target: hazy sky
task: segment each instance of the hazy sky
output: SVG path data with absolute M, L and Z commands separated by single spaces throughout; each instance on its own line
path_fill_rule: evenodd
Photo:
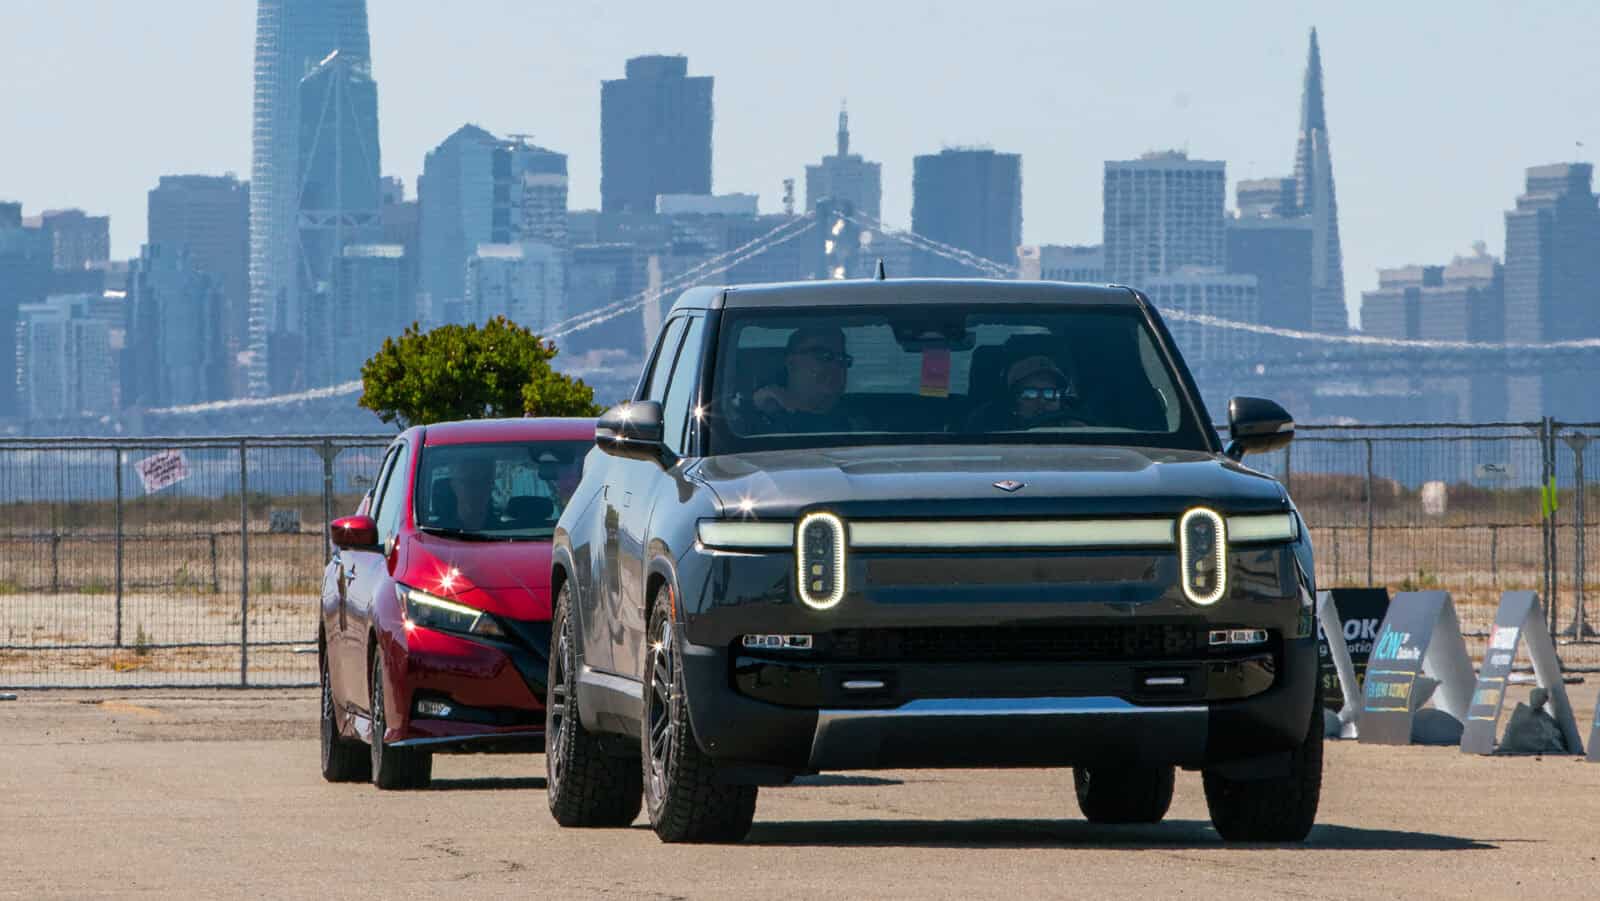
M 759 193 L 764 211 L 779 209 L 782 178 L 796 177 L 803 195 L 803 166 L 831 149 L 839 100 L 849 98 L 854 149 L 884 164 L 884 218 L 909 225 L 912 156 L 952 144 L 982 144 L 1023 155 L 1025 243 L 1099 243 L 1102 162 L 1155 148 L 1186 147 L 1193 157 L 1225 160 L 1233 182 L 1291 172 L 1308 28 L 1319 27 L 1350 303 L 1376 283 L 1375 267 L 1446 260 L 1478 239 L 1503 252 L 1504 220 L 1530 164 L 1594 158 L 1600 145 L 1600 4 L 1449 2 L 960 2 L 800 2 L 443 0 L 369 0 L 385 172 L 414 183 L 425 152 L 468 120 L 498 133 L 520 132 L 569 155 L 572 208 L 598 206 L 600 79 L 621 77 L 625 57 L 646 53 L 686 53 L 692 74 L 716 76 L 714 191 Z M 249 173 L 254 0 L 0 0 L 0 199 L 21 200 L 27 213 L 71 205 L 111 215 L 114 256 L 135 256 L 145 233 L 145 194 L 163 173 Z

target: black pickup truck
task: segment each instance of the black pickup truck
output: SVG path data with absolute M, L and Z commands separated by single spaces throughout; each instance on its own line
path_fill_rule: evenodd
M 691 289 L 673 305 L 632 399 L 603 415 L 580 483 L 555 532 L 551 579 L 555 600 L 547 730 L 548 804 L 562 826 L 627 825 L 645 802 L 653 828 L 666 841 L 739 841 L 751 827 L 758 788 L 824 770 L 943 767 L 1072 767 L 1079 809 L 1094 823 L 1159 822 L 1170 804 L 1176 766 L 1200 770 L 1213 823 L 1225 840 L 1301 841 L 1313 825 L 1320 791 L 1323 731 L 1318 707 L 1312 552 L 1306 528 L 1281 483 L 1240 463 L 1244 454 L 1281 448 L 1293 438 L 1293 420 L 1273 401 L 1237 397 L 1229 404 L 1230 442 L 1223 445 L 1162 319 L 1143 294 L 1125 287 L 986 280 L 870 280 Z

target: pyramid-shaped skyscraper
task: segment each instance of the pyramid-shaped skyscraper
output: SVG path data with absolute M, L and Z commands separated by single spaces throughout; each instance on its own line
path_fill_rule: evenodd
M 1312 29 L 1303 89 L 1300 128 L 1296 153 L 1294 178 L 1299 212 L 1311 218 L 1313 247 L 1312 274 L 1312 329 L 1323 332 L 1344 332 L 1348 326 L 1336 199 L 1324 102 L 1322 63 L 1316 31 Z

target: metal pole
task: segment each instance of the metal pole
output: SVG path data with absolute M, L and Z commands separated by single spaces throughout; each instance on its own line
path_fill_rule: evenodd
M 1499 583 L 1498 578 L 1498 545 L 1499 527 L 1491 525 L 1490 529 L 1491 547 L 1490 545 L 1491 567 L 1491 587 L 1498 588 Z
M 1292 494 L 1292 473 L 1291 458 L 1293 443 L 1284 446 L 1283 479 L 1283 483 L 1285 490 Z
M 240 521 L 241 527 L 240 543 L 241 565 L 241 616 L 240 639 L 240 686 L 248 686 L 248 627 L 249 603 L 249 521 L 247 441 L 241 438 L 239 446 Z
M 120 448 L 113 448 L 114 464 L 114 582 L 115 604 L 114 647 L 122 648 L 123 618 L 124 514 L 123 503 L 122 452 Z
M 208 540 L 210 556 L 211 576 L 212 594 L 220 594 L 220 582 L 217 547 L 217 533 L 213 531 L 208 534 Z
M 1545 550 L 1544 573 L 1545 596 L 1549 619 L 1548 625 L 1553 636 L 1558 630 L 1556 576 L 1556 513 L 1552 508 L 1544 519 Z M 1553 417 L 1544 417 L 1541 437 L 1544 460 L 1544 479 L 1541 485 L 1541 493 L 1553 484 L 1555 478 L 1554 451 L 1555 427 Z M 1551 506 L 1554 500 L 1552 495 Z
M 59 593 L 60 589 L 59 572 L 59 555 L 60 535 L 59 531 L 52 531 L 50 538 L 51 560 L 51 593 Z
M 324 438 L 319 451 L 323 464 L 323 503 L 324 523 L 323 534 L 324 566 L 331 561 L 331 530 L 334 477 L 334 461 L 340 449 L 333 446 L 331 439 Z
M 1583 433 L 1575 432 L 1564 438 L 1574 455 L 1574 476 L 1576 488 L 1575 507 L 1576 532 L 1575 547 L 1575 594 L 1573 619 L 1568 631 L 1572 638 L 1581 640 L 1589 636 L 1585 612 L 1586 550 L 1586 483 L 1584 467 L 1584 452 L 1591 439 Z
M 1366 453 L 1366 497 L 1367 531 L 1366 537 L 1367 577 L 1366 581 L 1367 587 L 1374 587 L 1374 533 L 1375 523 L 1374 500 L 1374 450 L 1371 438 L 1364 438 Z

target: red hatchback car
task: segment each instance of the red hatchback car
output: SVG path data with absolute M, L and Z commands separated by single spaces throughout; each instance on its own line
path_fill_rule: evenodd
M 335 520 L 329 528 L 336 550 L 324 574 L 318 640 L 321 677 L 321 760 L 328 781 L 371 781 L 384 789 L 426 787 L 434 752 L 542 752 L 551 618 L 551 538 L 561 511 L 576 485 L 595 436 L 593 419 L 519 419 L 452 422 L 408 429 L 389 446 L 371 489 L 354 515 Z

